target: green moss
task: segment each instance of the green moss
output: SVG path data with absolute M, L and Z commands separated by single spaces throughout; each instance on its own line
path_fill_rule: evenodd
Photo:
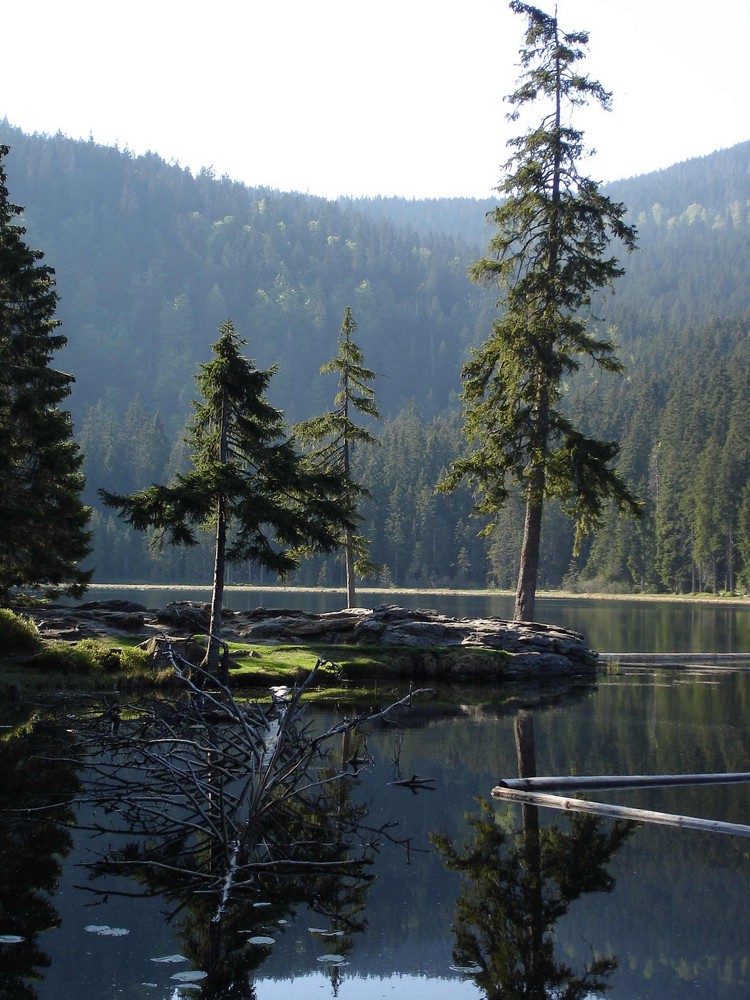
M 468 647 L 425 648 L 389 646 L 351 646 L 342 644 L 333 646 L 288 645 L 284 646 L 230 646 L 232 676 L 239 685 L 283 681 L 290 684 L 306 677 L 319 660 L 325 661 L 318 671 L 318 683 L 332 685 L 348 682 L 365 685 L 384 680 L 416 680 L 490 677 L 500 678 L 508 662 L 509 654 L 499 651 Z
M 418 647 L 290 644 L 284 645 L 230 643 L 230 678 L 234 689 L 262 689 L 276 683 L 298 684 L 305 680 L 320 661 L 311 697 L 349 701 L 383 691 L 383 685 L 402 688 L 405 682 L 428 683 L 441 680 L 452 682 L 463 679 L 502 680 L 508 653 L 468 647 L 422 648 Z M 138 646 L 139 637 L 124 636 L 105 640 L 84 639 L 75 643 L 42 641 L 31 621 L 10 612 L 0 613 L 0 640 L 5 633 L 6 643 L 0 646 L 0 682 L 22 692 L 35 687 L 112 690 L 125 685 L 129 687 L 158 687 L 176 682 L 171 669 L 156 671 L 152 657 Z

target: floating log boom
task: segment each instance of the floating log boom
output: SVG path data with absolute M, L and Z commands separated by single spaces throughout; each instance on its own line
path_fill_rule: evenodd
M 500 781 L 498 788 L 533 792 L 576 790 L 592 790 L 710 784 L 750 782 L 750 772 L 722 773 L 630 775 L 557 776 L 522 778 L 507 778 Z
M 507 787 L 498 786 L 492 789 L 492 797 L 521 802 L 528 805 L 545 807 L 565 811 L 595 814 L 614 818 L 707 832 L 728 834 L 737 836 L 750 837 L 750 826 L 668 813 L 664 813 L 537 792 L 517 790 Z

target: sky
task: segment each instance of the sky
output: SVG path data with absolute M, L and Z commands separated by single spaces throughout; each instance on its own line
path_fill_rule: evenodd
M 248 184 L 325 196 L 490 197 L 500 178 L 509 140 L 519 129 L 507 121 L 505 96 L 514 88 L 526 19 L 511 12 L 505 0 L 213 0 L 38 0 L 6 4 L 3 14 L 1 117 L 28 132 L 61 133 L 140 153 L 152 151 L 195 172 L 204 167 Z M 562 31 L 589 31 L 589 55 L 582 67 L 613 93 L 613 110 L 587 109 L 575 121 L 597 152 L 582 172 L 602 182 L 649 172 L 750 139 L 750 100 L 746 49 L 750 31 L 750 0 L 556 0 Z M 554 3 L 541 0 L 536 5 L 551 12 Z

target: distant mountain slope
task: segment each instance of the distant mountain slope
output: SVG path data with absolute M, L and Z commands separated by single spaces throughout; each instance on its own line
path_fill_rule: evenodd
M 602 185 L 602 190 L 616 200 L 624 202 L 632 217 L 651 212 L 658 204 L 660 216 L 667 219 L 681 215 L 689 206 L 696 204 L 715 212 L 722 212 L 730 205 L 750 198 L 750 141 L 700 157 L 682 162 L 661 170 Z M 393 224 L 410 227 L 420 233 L 441 232 L 460 238 L 471 247 L 485 248 L 488 232 L 486 215 L 498 203 L 496 199 L 449 198 L 443 199 L 411 199 L 383 196 L 368 198 L 339 198 L 338 204 L 356 209 L 373 217 L 387 219 Z M 596 178 L 596 160 L 593 159 L 587 173 Z
M 0 121 L 0 140 L 12 147 L 8 163 L 11 199 L 24 206 L 30 244 L 41 248 L 59 276 L 60 313 L 69 342 L 64 362 L 79 378 L 73 405 L 80 412 L 101 398 L 121 414 L 137 390 L 146 404 L 182 419 L 193 393 L 192 373 L 205 356 L 220 321 L 230 315 L 249 342 L 248 351 L 262 365 L 279 364 L 273 393 L 292 420 L 325 407 L 331 392 L 318 376 L 318 367 L 335 352 L 335 338 L 346 306 L 352 306 L 368 364 L 380 374 L 378 393 L 384 413 L 395 414 L 414 398 L 428 414 L 443 410 L 460 388 L 459 370 L 469 346 L 486 336 L 494 315 L 494 291 L 476 288 L 466 279 L 467 264 L 484 251 L 488 237 L 485 218 L 492 201 L 376 199 L 328 201 L 304 195 L 250 188 L 204 171 L 198 177 L 153 155 L 134 157 L 127 152 L 57 136 L 30 136 Z M 750 142 L 657 172 L 611 185 L 611 195 L 625 202 L 640 231 L 639 251 L 624 262 L 628 271 L 602 313 L 628 351 L 659 351 L 657 333 L 746 313 L 750 300 Z
M 318 367 L 333 356 L 345 307 L 352 307 L 367 365 L 377 372 L 376 391 L 383 415 L 382 448 L 357 456 L 370 497 L 364 512 L 382 582 L 513 585 L 520 513 L 511 503 L 488 538 L 477 539 L 468 492 L 435 497 L 434 482 L 464 446 L 456 413 L 462 364 L 470 347 L 487 336 L 495 319 L 497 292 L 470 284 L 465 269 L 487 246 L 486 213 L 494 203 L 462 199 L 415 201 L 391 198 L 335 201 L 247 186 L 204 172 L 196 176 L 151 154 L 142 156 L 58 136 L 30 136 L 0 121 L 0 141 L 12 147 L 6 163 L 11 200 L 24 206 L 29 243 L 56 269 L 63 331 L 70 341 L 59 363 L 76 377 L 72 408 L 86 462 L 87 501 L 96 506 L 99 485 L 121 492 L 169 478 L 185 461 L 179 435 L 195 392 L 193 373 L 207 359 L 220 322 L 230 315 L 261 366 L 278 365 L 270 395 L 291 422 L 329 408 L 336 388 Z M 625 203 L 640 232 L 639 251 L 628 257 L 614 296 L 594 305 L 603 326 L 615 326 L 626 377 L 595 380 L 584 370 L 564 385 L 565 404 L 585 428 L 622 442 L 621 468 L 647 502 L 647 517 L 637 526 L 614 516 L 593 544 L 574 560 L 569 523 L 554 504 L 549 505 L 544 557 L 544 585 L 581 578 L 628 587 L 681 589 L 750 583 L 750 424 L 747 415 L 750 295 L 750 142 L 610 187 L 611 196 Z M 205 551 L 169 552 L 159 559 L 108 511 L 94 510 L 94 545 L 98 579 L 208 579 L 211 563 Z M 336 582 L 334 559 L 308 565 L 304 582 Z
M 622 262 L 627 269 L 606 312 L 608 321 L 616 324 L 620 341 L 631 348 L 644 338 L 651 342 L 654 330 L 682 330 L 687 324 L 700 324 L 712 319 L 745 315 L 750 303 L 750 141 L 652 173 L 605 185 L 601 189 L 616 201 L 622 201 L 639 230 L 639 251 Z M 411 200 L 396 198 L 373 198 L 341 201 L 374 217 L 410 227 L 423 234 L 441 230 L 465 241 L 478 256 L 485 252 L 491 232 L 485 218 L 496 202 L 467 199 Z M 595 159 L 589 171 L 595 177 Z
M 73 406 L 80 412 L 101 398 L 122 413 L 137 390 L 146 404 L 182 420 L 194 391 L 192 377 L 198 363 L 205 360 L 219 323 L 229 315 L 248 342 L 248 352 L 263 366 L 279 364 L 272 392 L 291 420 L 310 415 L 330 403 L 334 389 L 319 378 L 318 368 L 336 352 L 336 339 L 345 308 L 351 305 L 368 366 L 379 373 L 377 393 L 384 414 L 397 412 L 415 397 L 431 412 L 444 408 L 458 387 L 461 359 L 477 335 L 484 296 L 465 280 L 470 255 L 462 241 L 443 235 L 428 237 L 323 199 L 249 187 L 203 172 L 198 177 L 153 155 L 139 156 L 59 136 L 29 136 L 0 122 L 0 139 L 11 147 L 8 163 L 10 199 L 24 206 L 30 244 L 44 250 L 46 261 L 56 269 L 61 303 L 59 313 L 69 340 L 64 363 L 78 378 Z

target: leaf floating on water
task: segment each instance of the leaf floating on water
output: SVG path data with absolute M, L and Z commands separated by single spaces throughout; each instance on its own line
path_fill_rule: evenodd
M 247 944 L 269 946 L 275 944 L 275 939 L 269 936 L 255 936 L 248 938 Z
M 345 961 L 345 956 L 338 954 L 325 954 L 317 958 L 318 962 L 329 964 L 343 964 Z
M 170 977 L 172 980 L 184 983 L 189 983 L 196 982 L 208 978 L 208 972 L 196 970 L 194 971 L 186 971 L 175 973 Z
M 308 928 L 309 932 L 318 936 L 326 938 L 343 937 L 345 933 L 341 930 L 326 930 L 328 929 L 310 927 Z
M 281 918 L 277 920 L 277 924 L 281 926 L 285 926 L 289 924 L 288 920 L 284 919 L 285 918 Z
M 92 925 L 94 924 L 84 927 L 85 931 L 96 934 L 100 936 L 124 936 L 129 934 L 129 929 L 112 927 L 108 925 Z
M 187 957 L 177 954 L 152 958 L 151 961 L 155 963 L 176 963 L 188 961 Z
M 272 904 L 269 902 L 255 902 L 253 905 L 254 908 L 259 908 L 270 907 Z
M 0 935 L 0 944 L 14 944 L 23 942 L 25 940 L 23 936 L 8 934 L 6 935 Z
M 475 975 L 481 973 L 484 969 L 478 965 L 456 966 L 451 964 L 450 969 L 455 972 L 462 973 L 460 974 Z

